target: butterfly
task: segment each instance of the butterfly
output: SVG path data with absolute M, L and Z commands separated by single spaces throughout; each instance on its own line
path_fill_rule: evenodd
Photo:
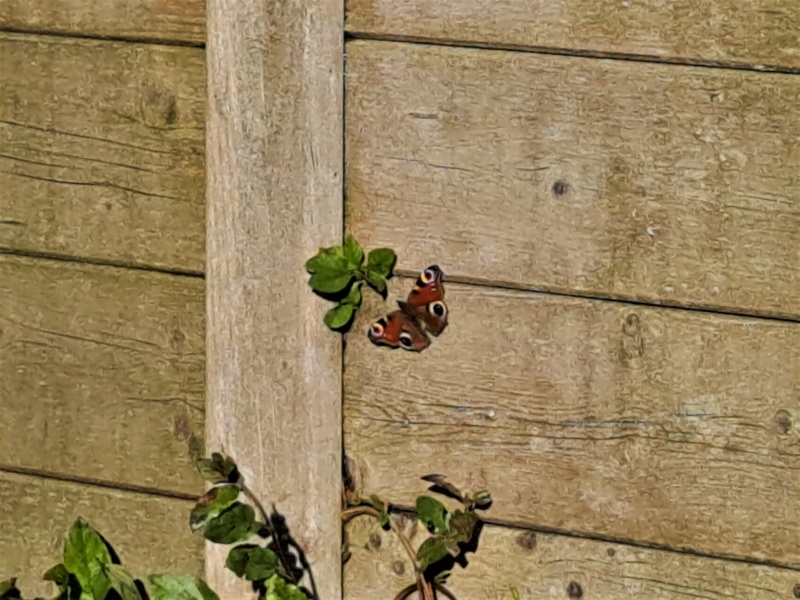
M 448 309 L 443 300 L 444 295 L 443 280 L 444 274 L 438 265 L 431 265 L 420 273 L 406 301 L 398 301 L 399 310 L 392 312 L 376 321 L 368 330 L 368 337 L 375 345 L 384 345 L 394 348 L 400 347 L 409 351 L 420 352 L 429 346 L 431 341 L 425 331 L 437 337 L 446 327 L 448 320 Z

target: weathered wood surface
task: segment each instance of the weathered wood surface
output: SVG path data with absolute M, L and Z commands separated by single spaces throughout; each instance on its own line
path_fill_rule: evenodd
M 193 458 L 203 451 L 204 413 L 204 331 L 203 280 L 136 270 L 0 255 L 0 423 L 0 464 L 58 472 L 70 475 L 200 494 L 204 483 L 193 471 Z
M 324 0 L 229 0 L 209 4 L 207 57 L 209 68 L 207 279 L 207 444 L 210 451 L 223 449 L 237 460 L 257 495 L 266 502 L 275 502 L 313 567 L 321 600 L 341 598 L 341 337 L 328 330 L 321 321 L 328 304 L 311 293 L 303 265 L 320 247 L 340 242 L 343 235 L 342 173 L 343 145 L 343 4 Z M 209 584 L 230 598 L 246 593 L 248 587 L 223 568 L 228 548 L 212 545 L 206 554 Z
M 201 272 L 204 267 L 204 176 L 205 81 L 203 49 L 81 40 L 58 37 L 6 34 L 0 36 L 0 234 L 0 247 Z
M 0 5 L 0 29 L 10 29 L 40 33 L 58 33 L 82 36 L 95 36 L 145 40 L 161 42 L 178 42 L 201 44 L 205 42 L 205 3 L 201 0 L 105 0 L 97 1 L 73 0 L 4 0 Z
M 39 595 L 52 596 L 55 591 L 53 584 L 42 581 L 42 574 L 63 559 L 63 536 L 77 517 L 82 516 L 111 543 L 122 561 L 137 577 L 166 572 L 203 576 L 203 537 L 199 534 L 191 534 L 187 519 L 193 503 L 187 501 L 15 474 L 0 473 L 0 502 L 3 507 L 3 517 L 0 521 L 0 580 L 15 576 L 25 598 Z
M 420 266 L 452 256 L 449 274 L 504 285 L 760 314 L 800 317 L 800 144 L 800 78 L 785 75 L 491 51 L 356 40 L 347 44 L 347 228 L 367 246 L 403 247 L 403 259 Z
M 769 67 L 800 69 L 800 5 L 794 0 L 759 0 L 755 2 L 731 2 L 727 0 L 707 0 L 676 2 L 669 0 L 564 0 L 557 2 L 532 2 L 528 0 L 460 0 L 452 2 L 437 2 L 430 0 L 347 0 L 347 30 L 351 32 L 520 48 L 546 48 L 569 52 L 598 52 L 656 57 L 663 60 L 714 63 L 734 63 L 757 68 Z
M 404 505 L 412 505 L 421 475 L 442 472 L 463 488 L 488 489 L 496 500 L 490 516 L 504 521 L 639 541 L 721 555 L 741 556 L 800 566 L 800 476 L 800 324 L 452 284 L 447 287 L 450 326 L 423 354 L 377 348 L 365 336 L 368 324 L 388 308 L 369 294 L 346 344 L 344 372 L 345 451 L 363 470 L 362 497 L 375 493 Z M 394 282 L 389 299 L 408 292 L 411 281 Z
M 567 599 L 580 597 L 595 600 L 684 600 L 688 598 L 726 598 L 742 600 L 763 600 L 790 599 L 797 595 L 792 591 L 800 581 L 797 571 L 602 542 L 491 526 L 485 526 L 476 553 L 467 555 L 469 563 L 466 569 L 456 566 L 447 586 L 461 599 L 512 599 L 510 588 L 515 586 L 524 600 L 547 598 Z M 347 527 L 352 556 L 344 568 L 345 599 L 350 600 L 388 598 L 413 581 L 413 568 L 395 535 L 385 532 L 371 519 L 359 518 Z M 406 519 L 400 521 L 415 547 L 426 538 L 425 530 Z M 573 595 L 567 592 L 572 583 Z

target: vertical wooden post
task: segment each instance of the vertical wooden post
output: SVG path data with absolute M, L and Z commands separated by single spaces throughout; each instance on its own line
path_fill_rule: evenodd
M 341 599 L 341 340 L 322 325 L 323 303 L 308 289 L 304 263 L 322 245 L 340 243 L 343 232 L 342 169 L 343 165 L 342 122 L 343 2 L 339 0 L 209 0 L 207 7 L 208 116 L 207 137 L 207 452 L 223 449 L 237 460 L 255 493 L 267 504 L 274 502 L 310 561 L 321 600 Z M 208 545 L 206 570 L 209 583 L 224 598 L 241 598 L 246 589 L 224 570 L 226 548 Z

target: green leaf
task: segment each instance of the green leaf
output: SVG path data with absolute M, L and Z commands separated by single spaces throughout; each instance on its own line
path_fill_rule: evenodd
M 435 533 L 440 533 L 448 531 L 448 517 L 449 513 L 443 504 L 434 498 L 427 496 L 418 496 L 416 502 L 416 510 L 418 517 L 429 529 L 432 528 Z
M 320 248 L 317 254 L 308 260 L 305 265 L 306 271 L 312 274 L 325 269 L 327 264 L 344 257 L 344 249 L 340 246 L 332 246 L 334 247 Z
M 73 524 L 67 534 L 65 543 L 63 563 L 67 571 L 75 576 L 81 588 L 81 598 L 85 600 L 104 600 L 110 588 L 110 583 L 103 567 L 112 563 L 110 552 L 105 543 L 97 532 L 83 519 L 79 517 Z
M 417 559 L 419 563 L 419 567 L 420 571 L 424 571 L 429 566 L 437 562 L 452 553 L 447 543 L 444 539 L 437 537 L 433 537 L 425 540 L 419 547 L 417 551 Z
M 44 575 L 43 578 L 46 581 L 51 581 L 56 583 L 60 587 L 68 585 L 69 577 L 69 573 L 63 563 L 60 563 L 50 568 Z
M 347 296 L 341 302 L 344 304 L 355 306 L 359 306 L 362 300 L 361 286 L 361 282 L 357 282 L 351 287 L 350 291 Z
M 229 553 L 225 565 L 238 576 L 250 581 L 260 581 L 268 579 L 275 574 L 280 561 L 274 551 L 260 546 L 249 544 L 245 544 L 234 547 Z
M 148 577 L 152 592 L 153 600 L 219 600 L 217 594 L 202 580 L 193 576 L 183 575 L 157 574 Z
M 288 583 L 278 575 L 276 574 L 266 581 L 266 600 L 308 600 L 308 598 L 297 586 Z
M 212 483 L 235 483 L 239 482 L 240 476 L 238 468 L 234 461 L 229 457 L 215 451 L 210 458 L 201 458 L 196 461 L 196 468 L 198 472 L 203 478 Z
M 258 531 L 259 525 L 255 520 L 255 514 L 252 507 L 239 502 L 235 502 L 221 513 L 206 523 L 204 534 L 205 538 L 215 543 L 230 544 L 243 541 Z
M 356 305 L 340 303 L 333 308 L 327 311 L 323 319 L 326 326 L 333 330 L 341 329 L 350 322 L 356 310 Z
M 390 526 L 391 522 L 386 503 L 377 496 L 372 494 L 367 502 L 380 513 L 376 519 L 382 528 L 386 529 Z
M 0 582 L 0 599 L 14 599 L 21 598 L 21 593 L 16 584 L 17 578 L 16 577 Z
M 377 291 L 382 294 L 386 291 L 386 278 L 382 274 L 372 271 L 368 270 L 364 272 L 364 277 L 368 284 L 373 287 Z
M 477 524 L 479 519 L 476 513 L 472 511 L 462 511 L 458 510 L 451 515 L 449 523 L 449 538 L 460 543 L 466 543 L 470 541 L 473 535 L 474 529 Z
M 360 268 L 363 262 L 364 256 L 363 250 L 355 239 L 350 235 L 348 235 L 343 246 L 343 254 L 350 264 L 353 270 Z
M 479 508 L 485 507 L 491 504 L 492 500 L 491 494 L 487 491 L 480 491 L 473 494 L 471 498 L 472 502 Z
M 312 274 L 309 283 L 313 290 L 323 293 L 336 293 L 345 289 L 357 272 L 359 266 L 353 266 L 345 255 L 343 247 L 323 248 L 313 257 L 307 261 L 306 266 L 307 271 Z
M 195 530 L 204 527 L 209 520 L 214 518 L 231 505 L 238 498 L 240 491 L 239 487 L 235 485 L 229 484 L 212 488 L 201 497 L 191 512 L 190 517 L 190 529 Z
M 395 252 L 388 248 L 379 248 L 369 251 L 366 270 L 382 276 L 385 279 L 391 275 L 393 267 L 397 258 Z
M 117 592 L 122 600 L 142 600 L 141 595 L 135 583 L 133 576 L 121 565 L 115 564 L 111 564 L 104 567 L 107 576 L 110 582 L 111 588 Z

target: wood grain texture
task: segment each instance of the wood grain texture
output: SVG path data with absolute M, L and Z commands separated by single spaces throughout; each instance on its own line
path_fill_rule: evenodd
M 192 534 L 187 524 L 192 502 L 21 475 L 0 473 L 0 502 L 3 507 L 3 517 L 0 521 L 0 580 L 18 576 L 18 585 L 26 598 L 36 595 L 52 596 L 56 592 L 54 584 L 42 581 L 42 575 L 50 568 L 61 561 L 63 556 L 63 536 L 77 517 L 82 516 L 112 544 L 124 565 L 140 578 L 153 573 L 172 573 L 202 576 L 203 562 L 203 537 L 199 534 Z
M 324 0 L 286 0 L 280 4 L 267 0 L 227 0 L 209 4 L 207 58 L 209 65 L 207 280 L 207 445 L 210 451 L 223 449 L 235 458 L 254 490 L 265 503 L 274 501 L 311 563 L 321 600 L 341 598 L 341 336 L 326 329 L 321 318 L 328 306 L 309 289 L 303 263 L 321 247 L 341 242 L 343 234 L 342 172 L 343 144 L 343 4 Z M 249 589 L 224 569 L 226 547 L 210 547 L 206 556 L 209 584 L 234 598 Z
M 439 2 L 428 0 L 347 0 L 347 30 L 351 32 L 419 38 L 494 46 L 549 49 L 570 52 L 596 52 L 654 57 L 662 60 L 733 64 L 761 68 L 800 69 L 800 5 L 794 0 L 760 0 L 756 2 L 731 2 L 727 0 L 579 0 L 542 1 L 514 0 Z
M 507 522 L 579 532 L 722 555 L 747 557 L 800 567 L 800 357 L 800 324 L 551 296 L 451 284 L 447 286 L 450 326 L 423 354 L 377 349 L 364 334 L 370 322 L 387 309 L 370 294 L 345 345 L 345 452 L 361 466 L 364 496 L 374 493 L 411 507 L 422 475 L 443 472 L 462 488 L 489 489 L 495 500 L 490 517 Z M 408 280 L 393 285 L 390 299 L 411 288 Z
M 447 586 L 459 597 L 473 600 L 492 599 L 512 600 L 510 588 L 515 586 L 524 600 L 551 598 L 564 600 L 579 597 L 595 600 L 684 600 L 688 598 L 754 600 L 790 599 L 800 578 L 796 571 L 588 540 L 491 526 L 487 526 L 482 530 L 478 550 L 468 556 L 469 564 L 466 569 L 456 566 Z M 388 598 L 413 581 L 413 569 L 395 535 L 383 531 L 371 519 L 360 518 L 349 525 L 347 531 L 352 555 L 344 570 L 345 599 L 350 600 Z M 410 519 L 400 520 L 416 548 L 426 537 L 421 527 L 414 528 Z M 573 596 L 567 592 L 572 583 Z
M 0 5 L 0 28 L 28 31 L 36 33 L 58 33 L 71 35 L 136 39 L 161 42 L 179 42 L 201 44 L 205 42 L 205 3 L 201 0 L 104 0 L 87 2 L 83 0 L 4 0 Z
M 203 49 L 140 44 L 91 41 L 58 37 L 0 34 L 0 247 L 200 272 L 204 269 L 204 169 L 205 81 Z
M 404 261 L 421 266 L 435 260 L 451 259 L 449 274 L 518 287 L 800 318 L 800 146 L 800 78 L 782 75 L 505 52 L 359 41 L 347 45 L 347 227 L 366 247 L 385 246 L 401 248 Z
M 0 255 L 0 423 L 0 463 L 104 480 L 192 493 L 202 493 L 203 483 L 193 470 L 193 459 L 203 451 L 204 411 L 204 311 L 203 280 L 142 271 Z

